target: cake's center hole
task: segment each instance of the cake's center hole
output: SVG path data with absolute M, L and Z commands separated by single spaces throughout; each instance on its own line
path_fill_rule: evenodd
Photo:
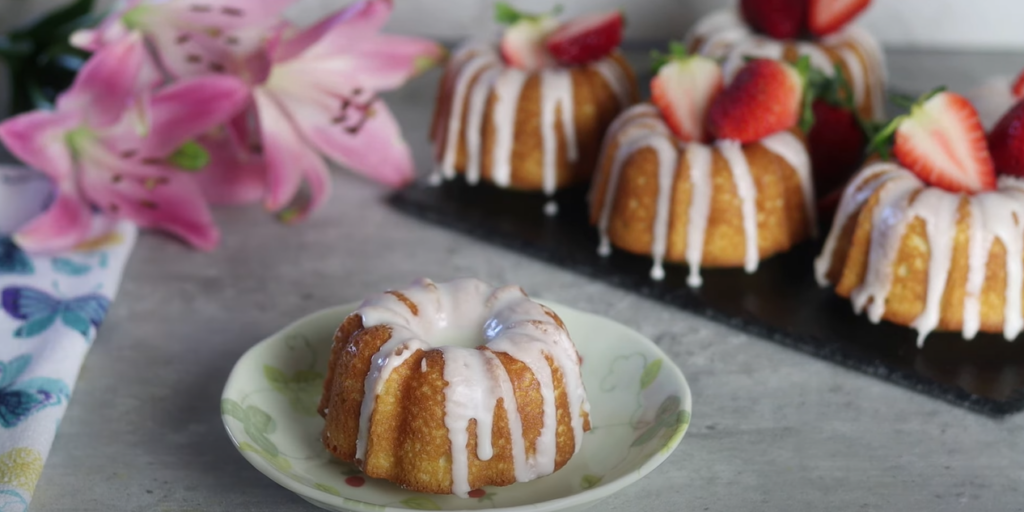
M 434 332 L 431 341 L 431 345 L 436 346 L 452 346 L 470 348 L 474 348 L 486 343 L 481 328 L 477 327 L 476 328 L 465 326 L 447 326 L 438 329 Z

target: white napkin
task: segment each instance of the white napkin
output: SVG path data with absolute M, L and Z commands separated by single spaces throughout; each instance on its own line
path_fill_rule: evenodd
M 8 235 L 44 209 L 50 198 L 50 182 L 43 176 L 23 168 L 0 165 L 0 327 L 0 512 L 20 512 L 27 509 L 83 361 L 119 285 L 123 269 L 135 241 L 136 229 L 131 223 L 121 223 L 114 233 L 77 250 L 54 256 L 28 256 L 12 243 Z

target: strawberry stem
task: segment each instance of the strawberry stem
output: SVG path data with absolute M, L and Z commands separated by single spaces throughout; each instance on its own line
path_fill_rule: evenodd
M 657 73 L 661 67 L 674 60 L 685 60 L 690 56 L 685 45 L 678 41 L 671 41 L 669 44 L 669 50 L 667 54 L 654 50 L 651 53 L 651 58 L 653 62 L 652 71 Z
M 505 2 L 499 2 L 495 4 L 495 21 L 503 25 L 512 25 L 521 21 L 535 21 L 547 17 L 551 17 L 558 16 L 563 10 L 563 6 L 559 3 L 549 13 L 531 14 L 525 13 L 516 9 Z

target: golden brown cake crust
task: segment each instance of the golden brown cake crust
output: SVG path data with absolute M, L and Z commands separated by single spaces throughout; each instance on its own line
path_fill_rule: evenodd
M 450 494 L 453 486 L 451 443 L 445 421 L 445 389 L 449 384 L 444 378 L 444 354 L 439 350 L 419 350 L 394 369 L 377 396 L 371 419 L 365 460 L 356 459 L 356 450 L 365 378 L 370 369 L 372 356 L 391 338 L 391 328 L 384 326 L 364 327 L 360 314 L 351 314 L 340 326 L 335 334 L 319 411 L 325 422 L 322 439 L 324 445 L 336 458 L 357 464 L 369 477 L 386 479 L 403 487 L 420 492 Z M 469 483 L 472 488 L 508 485 L 516 481 L 510 428 L 503 399 L 499 399 L 494 411 L 492 434 L 493 456 L 485 462 L 477 458 L 476 421 L 472 419 L 468 429 Z M 526 364 L 505 353 L 492 352 L 507 372 L 514 391 L 527 455 L 533 456 L 543 425 L 543 402 L 538 381 Z M 548 356 L 556 402 L 556 447 L 555 470 L 561 468 L 575 452 L 576 442 L 570 418 L 570 409 L 561 370 Z M 416 304 L 400 294 L 396 296 L 416 315 Z M 563 330 L 564 325 L 559 317 L 548 308 L 543 309 Z M 582 411 L 584 432 L 590 429 L 589 413 Z
M 590 181 L 604 133 L 617 114 L 636 101 L 638 94 L 634 72 L 621 54 L 617 51 L 608 57 L 618 72 L 625 76 L 630 103 L 622 106 L 612 86 L 594 67 L 586 66 L 566 68 L 571 75 L 573 106 L 573 125 L 579 156 L 575 163 L 570 160 L 568 146 L 562 121 L 561 105 L 556 108 L 554 130 L 557 147 L 555 159 L 555 182 L 558 189 Z M 527 191 L 538 191 L 543 189 L 544 166 L 541 71 L 529 74 L 521 91 L 514 119 L 511 180 L 508 188 Z M 446 68 L 437 97 L 431 135 L 434 144 L 436 161 L 442 161 L 448 137 L 448 125 L 455 110 L 455 85 L 466 59 L 454 59 Z M 497 137 L 495 122 L 496 91 L 492 88 L 488 94 L 480 132 L 481 179 L 492 182 L 495 165 L 494 153 Z M 458 108 L 461 112 L 454 164 L 457 173 L 462 174 L 466 172 L 469 156 L 466 126 L 469 119 L 468 93 Z M 487 70 L 483 69 L 474 74 L 469 83 L 470 88 L 480 80 Z
M 763 259 L 787 250 L 810 236 L 809 221 L 800 179 L 796 171 L 786 160 L 757 143 L 743 146 L 742 151 L 747 160 L 756 190 L 757 231 L 759 256 Z M 657 203 L 659 159 L 654 149 L 646 146 L 634 152 L 624 161 L 611 209 L 607 235 L 615 247 L 639 255 L 651 255 Z M 711 146 L 712 150 L 711 180 L 712 184 L 711 209 L 707 224 L 701 266 L 710 268 L 721 267 L 743 267 L 745 258 L 745 234 L 740 200 L 730 166 L 717 147 Z M 684 146 L 677 142 L 675 149 L 679 157 L 670 204 L 670 218 L 665 261 L 685 263 L 692 188 L 689 160 L 685 156 Z M 624 144 L 622 138 L 610 133 L 590 203 L 590 218 L 592 225 L 598 223 L 605 201 L 616 155 Z M 793 134 L 803 140 L 798 131 Z

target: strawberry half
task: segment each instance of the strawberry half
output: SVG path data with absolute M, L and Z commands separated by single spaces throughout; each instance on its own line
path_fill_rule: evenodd
M 1012 93 L 1014 97 L 1020 99 L 1024 99 L 1024 72 L 1022 72 L 1016 79 L 1013 85 L 1012 89 Z
M 544 43 L 551 33 L 558 27 L 559 23 L 551 14 L 532 15 L 521 13 L 505 3 L 497 3 L 496 8 L 496 18 L 498 22 L 507 25 L 500 44 L 501 55 L 508 65 L 525 70 L 534 70 L 543 68 L 554 64 L 554 60 L 548 52 Z
M 1001 174 L 1007 174 L 1019 177 L 1024 177 L 1024 101 L 1018 103 L 1004 115 L 992 130 L 988 137 L 988 145 L 996 171 Z
M 753 59 L 741 69 L 733 80 L 712 103 L 707 116 L 707 127 L 715 138 L 737 140 L 742 143 L 751 143 L 777 132 L 789 129 L 797 125 L 801 117 L 808 62 L 805 56 L 800 63 L 801 70 L 787 63 L 766 59 Z
M 740 5 L 741 13 L 746 22 L 756 31 L 777 39 L 794 39 L 805 33 L 808 7 L 808 0 L 741 0 Z
M 817 36 L 824 36 L 837 31 L 849 23 L 858 15 L 869 6 L 871 0 L 810 0 L 808 25 L 811 32 Z
M 546 41 L 547 51 L 560 63 L 568 65 L 583 65 L 609 55 L 621 43 L 623 36 L 624 18 L 620 11 L 611 12 L 589 15 L 572 20 L 559 27 Z
M 900 163 L 926 182 L 953 192 L 965 192 L 970 193 L 994 189 L 996 180 L 993 162 L 979 117 L 975 109 L 965 97 L 940 90 L 924 96 L 914 104 L 907 115 L 898 117 L 876 137 L 871 147 L 878 147 L 895 132 L 894 155 Z
M 670 56 L 659 58 L 663 61 L 651 83 L 651 101 L 661 112 L 667 124 L 678 137 L 685 141 L 703 141 L 705 137 L 704 121 L 706 113 L 713 99 L 719 94 L 723 87 L 723 79 L 720 66 L 716 61 L 699 55 L 688 56 L 684 46 L 678 43 L 672 43 Z

